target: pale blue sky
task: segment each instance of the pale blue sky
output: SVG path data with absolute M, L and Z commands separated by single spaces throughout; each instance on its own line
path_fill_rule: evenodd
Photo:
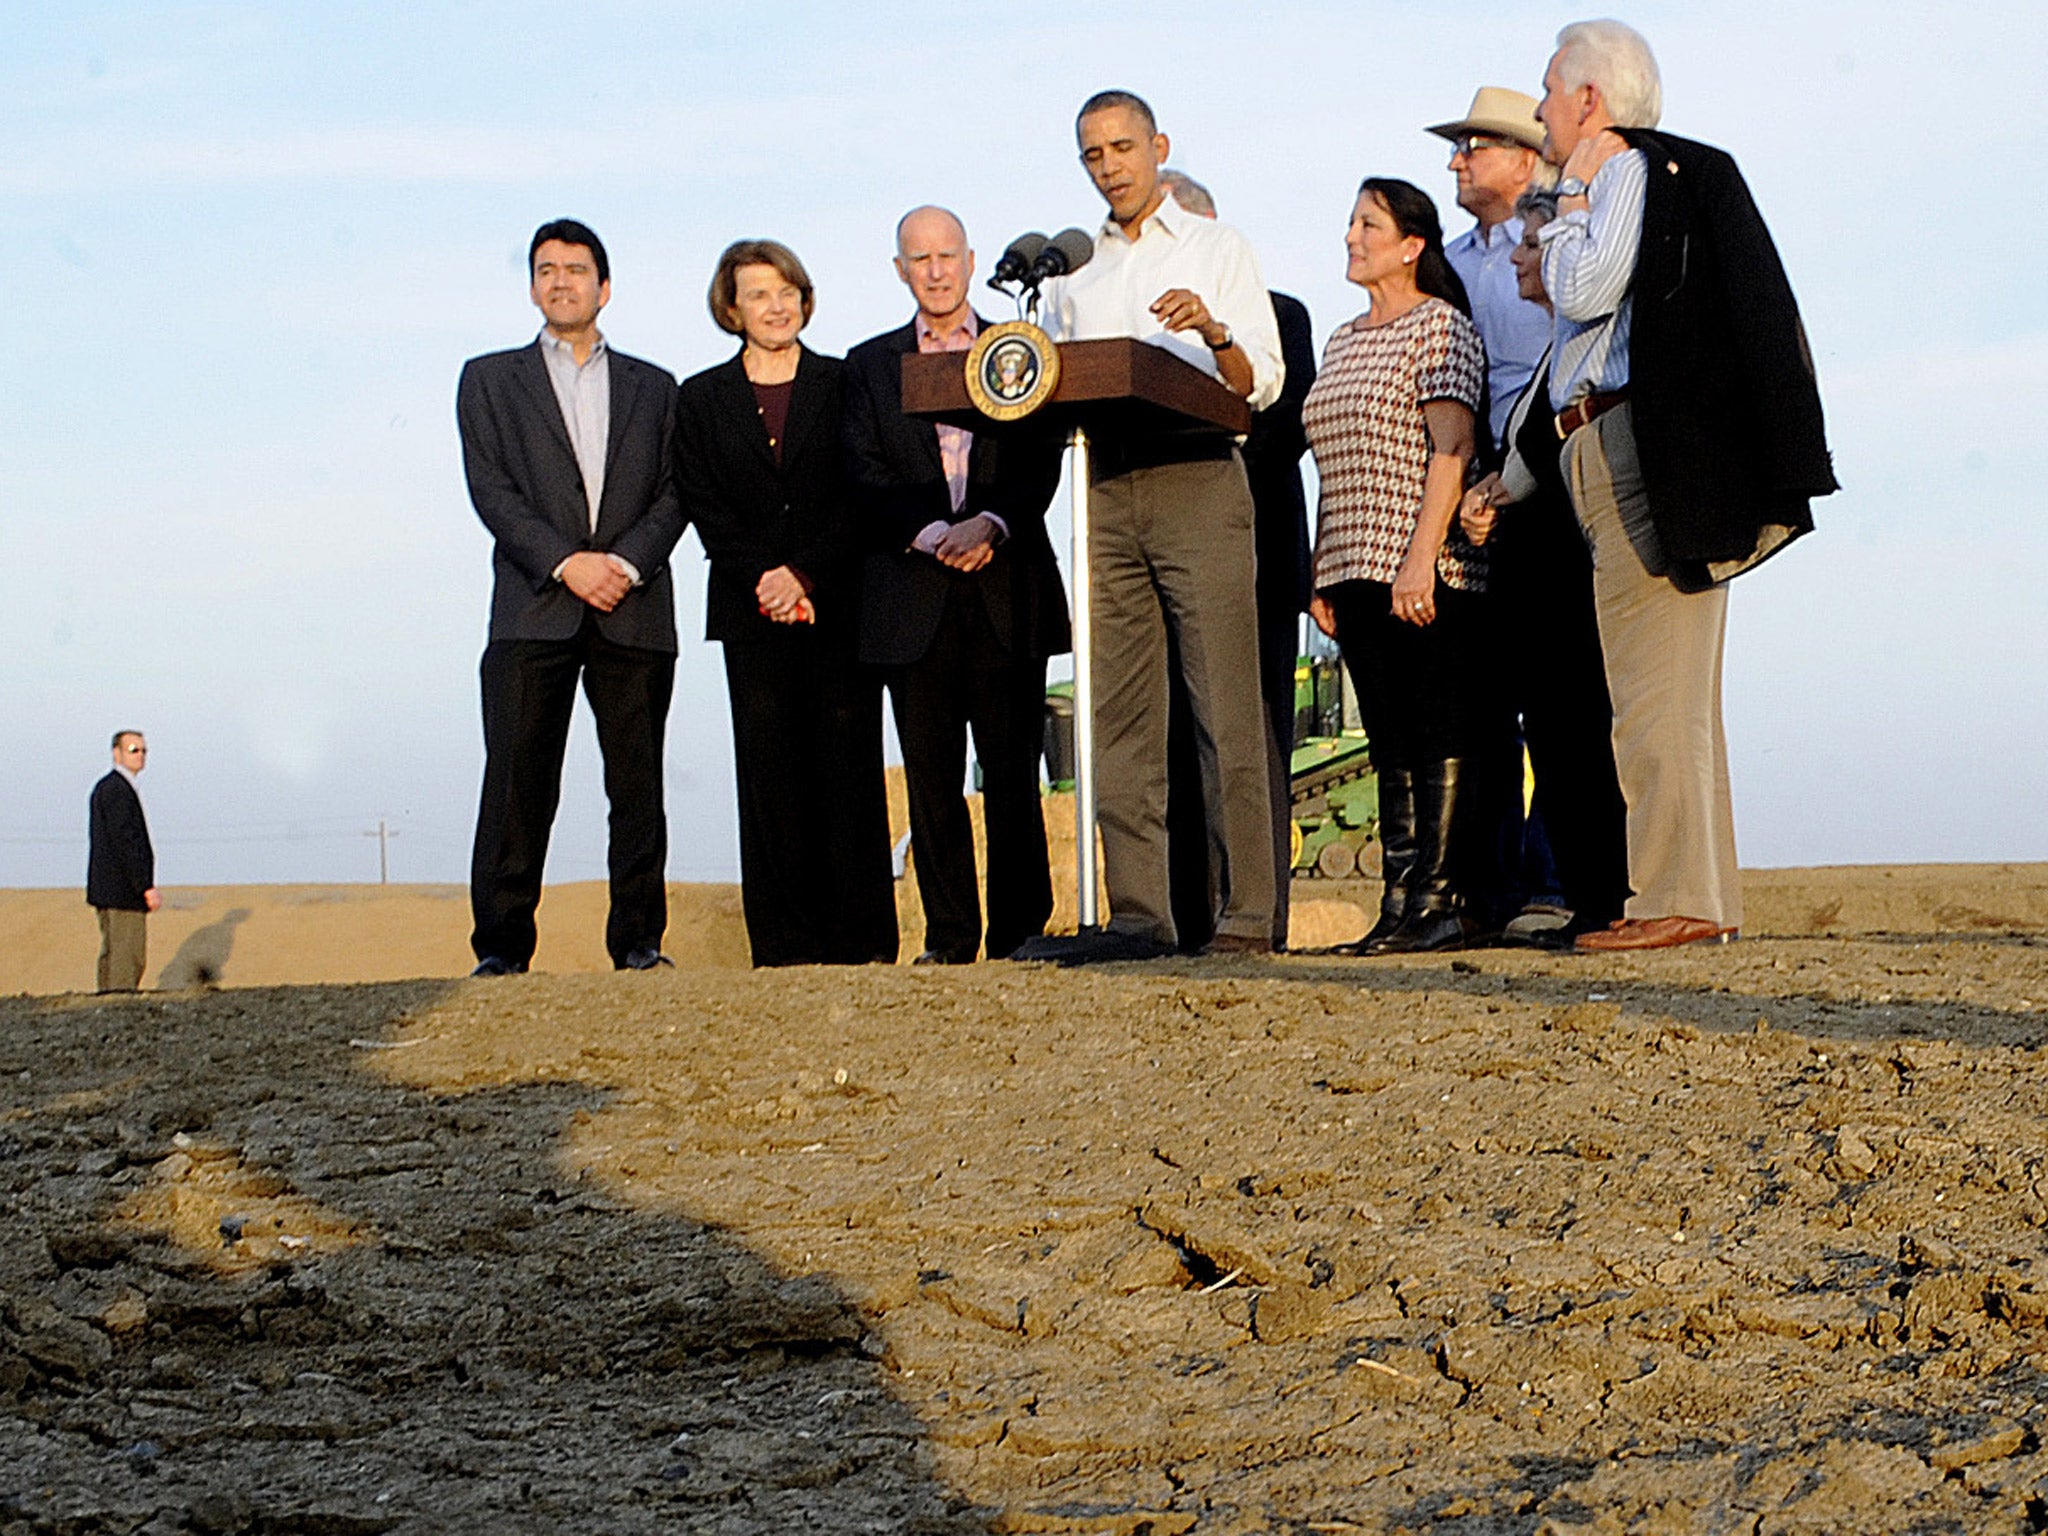
M 534 333 L 521 264 L 532 226 L 564 213 L 593 223 L 614 258 L 613 342 L 685 375 L 727 355 L 701 299 L 715 253 L 738 235 L 773 234 L 802 252 L 820 288 L 812 344 L 837 352 L 908 312 L 887 261 L 894 217 L 925 199 L 960 209 L 986 265 L 1014 231 L 1097 221 L 1101 208 L 1072 157 L 1072 109 L 1107 84 L 1147 94 L 1185 165 L 1256 243 L 1269 281 L 1307 300 L 1320 337 L 1362 305 L 1343 281 L 1342 226 L 1361 175 L 1403 174 L 1427 188 L 1459 229 L 1441 145 L 1420 128 L 1457 114 L 1482 82 L 1534 88 L 1565 10 L 1513 2 L 1456 13 L 1421 3 L 1061 7 L 1035 22 L 1009 7 L 419 4 L 84 4 L 15 15 L 0 70 L 0 196 L 15 231 L 13 366 L 0 371 L 0 719 L 0 885 L 70 885 L 82 880 L 84 799 L 115 725 L 145 728 L 155 752 L 144 783 L 166 884 L 376 878 L 375 821 L 391 818 L 394 879 L 463 879 L 481 755 L 474 684 L 488 601 L 488 543 L 463 494 L 451 404 L 460 361 Z M 2048 36 L 2038 6 L 1790 4 L 1641 5 L 1621 13 L 1652 39 L 1666 75 L 1666 125 L 1736 153 L 1778 238 L 1812 334 L 1844 493 L 1819 506 L 1820 532 L 1734 588 L 1726 684 L 1741 850 L 1746 864 L 2048 858 L 2045 533 L 2035 449 L 2048 408 L 2048 218 L 2029 183 Z M 728 730 L 718 652 L 701 641 L 703 569 L 693 538 L 677 552 L 683 651 L 668 751 L 673 876 L 725 880 L 736 873 Z M 579 723 L 549 878 L 601 877 L 604 821 L 594 742 Z

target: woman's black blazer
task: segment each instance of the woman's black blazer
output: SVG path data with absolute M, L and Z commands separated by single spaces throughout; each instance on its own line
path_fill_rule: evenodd
M 674 440 L 675 477 L 684 515 L 695 528 L 710 560 L 706 638 L 717 642 L 765 636 L 783 628 L 759 613 L 754 590 L 762 573 L 785 564 L 809 580 L 820 631 L 846 634 L 850 646 L 857 627 L 859 572 L 841 446 L 842 361 L 804 349 L 799 359 L 778 465 L 740 357 L 686 378 L 679 387 Z

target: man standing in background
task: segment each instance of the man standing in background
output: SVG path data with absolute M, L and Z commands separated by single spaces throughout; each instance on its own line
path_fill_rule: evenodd
M 1556 531 L 1541 517 L 1522 517 L 1504 524 L 1489 580 L 1503 658 L 1498 738 L 1484 755 L 1479 802 L 1483 809 L 1470 888 L 1485 927 L 1520 942 L 1542 942 L 1578 918 L 1600 928 L 1617 915 L 1627 895 L 1622 802 L 1604 735 L 1597 745 L 1560 726 L 1606 717 L 1608 708 L 1590 616 L 1572 602 L 1587 566 L 1583 542 L 1574 528 L 1561 540 L 1543 537 Z M 1541 158 L 1544 135 L 1533 98 L 1509 88 L 1480 87 L 1464 117 L 1427 130 L 1450 142 L 1458 205 L 1476 219 L 1474 227 L 1446 245 L 1446 255 L 1465 285 L 1488 361 L 1489 445 L 1503 455 L 1508 418 L 1549 351 L 1553 319 L 1544 306 L 1521 296 L 1510 257 L 1525 233 L 1515 206 L 1527 191 L 1554 186 L 1557 172 Z M 1536 776 L 1526 824 L 1523 812 L 1524 742 Z
M 1291 757 L 1294 745 L 1295 674 L 1300 646 L 1300 617 L 1308 608 L 1310 543 L 1300 461 L 1308 449 L 1300 409 L 1317 373 L 1311 319 L 1300 299 L 1275 291 L 1270 295 L 1281 344 L 1285 375 L 1280 396 L 1255 413 L 1241 452 L 1253 504 L 1260 691 L 1267 719 L 1269 798 L 1272 809 L 1275 865 L 1274 948 L 1286 947 L 1292 867 Z M 1176 664 L 1169 734 L 1168 824 L 1174 917 L 1182 951 L 1197 951 L 1210 941 L 1220 893 L 1216 888 L 1217 860 L 1210 849 L 1188 703 Z M 1218 211 L 1209 190 L 1182 171 L 1163 168 L 1159 180 L 1182 208 L 1213 221 Z
M 138 990 L 146 963 L 147 915 L 161 907 L 161 896 L 155 885 L 153 850 L 136 781 L 147 762 L 148 746 L 141 732 L 122 729 L 112 736 L 112 769 L 95 786 L 90 797 L 87 902 L 96 909 L 101 936 L 96 985 L 100 993 Z

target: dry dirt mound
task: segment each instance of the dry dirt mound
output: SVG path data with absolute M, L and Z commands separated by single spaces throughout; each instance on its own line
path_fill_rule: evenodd
M 2040 1418 L 2048 1344 L 2047 946 L 2015 936 L 1970 942 L 1779 940 L 1605 962 L 1494 953 L 1437 961 L 1166 962 L 1084 975 L 1021 967 L 551 977 L 0 1004 L 0 1532 L 1114 1532 L 2029 1531 L 2048 1524 Z

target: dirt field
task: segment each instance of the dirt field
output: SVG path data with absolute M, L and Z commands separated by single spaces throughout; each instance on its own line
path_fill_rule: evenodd
M 1655 1532 L 2026 1531 L 2047 1529 L 2048 948 L 2041 867 L 1787 873 L 1751 877 L 1752 935 L 1738 946 L 1597 961 L 1493 951 L 1432 960 L 1163 961 L 1078 974 L 1028 967 L 542 976 L 0 1000 L 0 1532 L 423 1533 L 454 1532 Z M 245 939 L 286 908 L 246 896 Z

